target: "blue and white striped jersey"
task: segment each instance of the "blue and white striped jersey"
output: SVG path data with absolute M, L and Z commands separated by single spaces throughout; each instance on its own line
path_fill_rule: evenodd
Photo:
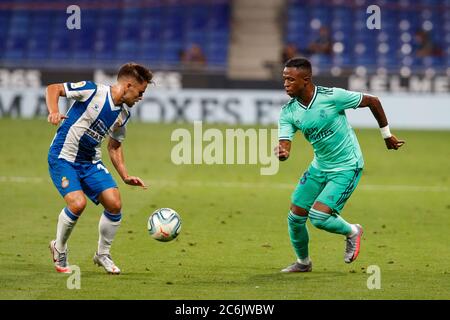
M 128 109 L 124 106 L 115 106 L 111 94 L 111 88 L 105 85 L 96 83 L 89 81 L 84 81 L 76 83 L 64 83 L 66 98 L 75 100 L 67 114 L 68 118 L 63 121 L 56 134 L 51 144 L 49 152 L 49 156 L 65 159 L 70 162 L 93 162 L 101 160 L 101 143 L 105 138 L 108 135 L 120 142 L 124 141 L 126 128 L 125 125 L 130 115 Z

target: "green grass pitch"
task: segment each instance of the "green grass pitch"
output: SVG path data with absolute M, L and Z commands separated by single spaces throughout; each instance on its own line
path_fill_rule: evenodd
M 406 145 L 399 151 L 387 151 L 378 130 L 356 130 L 367 163 L 360 183 L 341 214 L 351 223 L 360 223 L 365 228 L 360 257 L 349 266 L 343 262 L 344 238 L 318 230 L 308 223 L 310 234 L 310 252 L 314 265 L 313 272 L 305 274 L 281 274 L 279 270 L 295 260 L 289 241 L 286 221 L 291 193 L 298 179 L 312 158 L 312 151 L 301 136 L 296 137 L 291 158 L 282 164 L 277 175 L 261 177 L 259 165 L 174 165 L 170 160 L 170 152 L 175 143 L 170 141 L 170 135 L 178 125 L 131 123 L 125 145 L 125 158 L 130 174 L 141 176 L 151 187 L 147 190 L 127 186 L 117 179 L 122 197 L 124 218 L 112 248 L 113 257 L 124 273 L 119 276 L 109 276 L 91 262 L 98 239 L 97 227 L 102 208 L 89 203 L 69 241 L 69 262 L 81 269 L 81 289 L 67 289 L 68 275 L 56 274 L 50 260 L 48 243 L 55 235 L 57 217 L 64 203 L 49 179 L 47 168 L 47 151 L 56 128 L 41 120 L 0 119 L 0 299 L 269 299 L 280 300 L 321 299 L 450 299 L 450 178 L 450 131 L 393 131 L 398 137 L 407 140 Z M 181 235 L 174 241 L 164 244 L 151 239 L 147 232 L 147 217 L 158 207 L 171 207 L 179 212 L 183 220 Z M 366 271 L 370 265 L 379 266 L 381 274 L 381 289 L 367 289 L 369 275 Z M 114 170 L 104 149 L 104 161 L 110 170 Z

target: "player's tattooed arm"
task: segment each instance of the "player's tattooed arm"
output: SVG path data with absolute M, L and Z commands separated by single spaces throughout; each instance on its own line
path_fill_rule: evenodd
M 380 101 L 378 97 L 368 94 L 364 94 L 359 107 L 369 107 L 372 113 L 377 121 L 382 133 L 387 148 L 396 150 L 400 148 L 405 142 L 404 140 L 400 140 L 390 133 L 387 119 Z
M 108 152 L 112 163 L 122 179 L 126 184 L 135 186 L 139 186 L 145 189 L 148 187 L 143 180 L 138 177 L 129 175 L 126 168 L 124 158 L 122 146 L 121 142 L 118 141 L 110 137 L 108 144 Z
M 50 84 L 46 89 L 46 102 L 49 113 L 48 120 L 51 124 L 56 125 L 62 120 L 68 117 L 64 115 L 59 112 L 58 100 L 60 96 L 66 96 L 64 86 L 61 82 L 57 84 Z
M 291 145 L 291 141 L 287 140 L 280 140 L 278 145 L 276 146 L 274 150 L 275 154 L 278 158 L 280 161 L 284 161 L 288 159 L 290 153 Z

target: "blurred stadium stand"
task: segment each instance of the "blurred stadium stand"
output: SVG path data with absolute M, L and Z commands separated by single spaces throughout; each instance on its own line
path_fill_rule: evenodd
M 178 0 L 124 0 L 90 1 L 83 0 L 72 2 L 51 0 L 41 1 L 19 0 L 0 1 L 0 62 L 2 66 L 17 67 L 65 67 L 86 68 L 109 66 L 115 63 L 120 64 L 127 60 L 134 60 L 153 65 L 157 64 L 161 70 L 179 67 L 181 52 L 196 42 L 201 46 L 207 58 L 208 68 L 222 70 L 226 67 L 229 38 L 230 2 L 225 0 L 192 0 L 188 1 Z M 81 9 L 81 30 L 70 30 L 66 28 L 66 21 L 69 16 L 65 11 L 68 6 L 76 3 Z
M 358 71 L 371 73 L 383 70 L 404 75 L 431 70 L 437 73 L 450 71 L 450 0 L 327 0 L 102 0 L 96 1 L 80 0 L 75 2 L 81 9 L 81 30 L 69 30 L 65 27 L 68 16 L 66 9 L 73 2 L 56 0 L 37 1 L 31 0 L 0 0 L 0 66 L 14 68 L 66 68 L 78 69 L 107 68 L 112 69 L 128 60 L 146 63 L 160 70 L 183 70 L 180 60 L 180 53 L 196 42 L 202 48 L 207 60 L 206 71 L 221 72 L 235 78 L 268 79 L 278 77 L 282 62 L 280 58 L 283 46 L 293 42 L 302 52 L 306 52 L 308 44 L 316 38 L 321 26 L 330 28 L 333 47 L 331 55 L 318 54 L 308 55 L 320 73 L 336 75 L 349 74 Z M 420 29 L 430 32 L 432 43 L 441 49 L 439 53 L 423 58 L 416 57 L 415 32 Z M 368 30 L 366 26 L 368 15 L 365 8 L 375 3 L 381 7 L 381 30 Z
M 290 43 L 297 45 L 301 52 L 306 52 L 308 44 L 316 37 L 321 26 L 325 26 L 330 29 L 333 43 L 333 51 L 331 55 L 323 55 L 319 54 L 311 56 L 312 62 L 319 66 L 322 71 L 334 70 L 351 71 L 361 66 L 368 72 L 373 72 L 382 67 L 389 72 L 401 72 L 405 74 L 432 68 L 437 72 L 445 72 L 450 65 L 450 0 L 397 0 L 367 1 L 363 0 L 351 1 L 340 0 L 324 1 L 288 0 L 286 11 L 287 15 L 287 22 L 285 28 L 285 44 Z M 432 55 L 422 58 L 416 56 L 417 44 L 415 40 L 415 35 L 418 30 L 426 30 L 431 36 L 431 40 L 438 50 Z M 365 24 L 370 14 L 366 13 L 366 8 L 373 4 L 378 4 L 381 10 L 381 30 L 369 30 Z

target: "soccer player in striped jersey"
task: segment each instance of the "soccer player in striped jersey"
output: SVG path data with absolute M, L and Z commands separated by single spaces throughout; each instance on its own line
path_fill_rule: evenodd
M 127 122 L 130 116 L 129 110 L 136 102 L 140 101 L 153 76 L 149 69 L 134 63 L 127 63 L 119 69 L 116 85 L 108 86 L 88 81 L 52 84 L 47 87 L 46 100 L 49 113 L 48 120 L 52 125 L 57 125 L 62 121 L 51 144 L 48 156 L 49 172 L 54 184 L 66 203 L 59 215 L 57 226 L 56 239 L 49 242 L 52 258 L 57 272 L 71 273 L 67 257 L 67 241 L 86 205 L 86 196 L 97 205 L 101 203 L 104 209 L 99 222 L 99 235 L 98 248 L 94 256 L 94 263 L 103 267 L 109 274 L 119 274 L 120 270 L 113 261 L 110 254 L 111 245 L 121 221 L 122 204 L 117 184 L 101 160 L 101 143 L 109 135 L 108 152 L 113 165 L 125 184 L 146 188 L 145 183 L 138 177 L 129 175 L 124 160 L 122 145 L 125 135 Z M 60 96 L 75 100 L 65 116 L 59 112 L 58 101 Z
M 308 250 L 309 238 L 306 222 L 308 218 L 315 227 L 333 233 L 344 235 L 346 239 L 344 261 L 349 264 L 358 257 L 363 229 L 359 224 L 350 224 L 341 217 L 340 213 L 359 181 L 364 164 L 363 158 L 357 138 L 345 115 L 345 109 L 369 107 L 379 126 L 387 148 L 397 150 L 405 143 L 390 133 L 387 119 L 378 97 L 337 88 L 328 88 L 315 85 L 312 81 L 312 67 L 308 60 L 301 58 L 294 58 L 287 61 L 283 71 L 284 85 L 286 92 L 292 99 L 282 107 L 279 119 L 279 143 L 274 152 L 282 162 L 289 158 L 292 140 L 296 131 L 301 131 L 314 150 L 314 158 L 308 169 L 304 173 L 292 195 L 290 211 L 288 217 L 288 230 L 291 242 L 298 260 L 281 272 L 308 272 L 313 270 Z

